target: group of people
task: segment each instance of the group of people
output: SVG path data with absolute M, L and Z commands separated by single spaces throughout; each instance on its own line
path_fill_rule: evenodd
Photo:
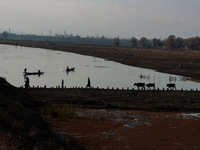
M 86 87 L 88 88 L 92 87 L 91 86 L 90 78 L 88 76 L 88 81 Z M 64 88 L 64 80 L 62 78 L 61 87 Z
M 26 89 L 30 87 L 29 82 L 30 84 L 29 78 L 27 77 L 25 77 L 25 87 Z M 88 81 L 86 87 L 88 88 L 92 87 L 91 86 L 90 78 L 88 76 Z M 64 88 L 64 80 L 62 79 L 61 87 Z

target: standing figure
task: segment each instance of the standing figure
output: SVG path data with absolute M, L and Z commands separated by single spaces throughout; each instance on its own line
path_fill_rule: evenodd
M 89 88 L 91 87 L 90 78 L 88 76 L 88 82 L 86 87 L 90 87 Z
M 29 78 L 27 76 L 25 82 L 25 87 L 26 89 L 30 87 L 29 82 Z
M 24 71 L 25 74 L 27 72 L 27 68 L 25 68 Z
M 64 88 L 64 80 L 62 78 L 62 88 Z

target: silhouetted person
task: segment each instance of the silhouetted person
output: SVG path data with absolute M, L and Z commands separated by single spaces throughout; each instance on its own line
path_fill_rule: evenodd
M 26 73 L 27 69 L 26 67 L 24 70 L 24 73 Z
M 90 78 L 88 76 L 88 82 L 86 87 L 91 87 Z
M 64 88 L 64 80 L 62 78 L 62 88 Z
M 26 89 L 30 87 L 29 82 L 29 78 L 27 76 L 25 82 L 25 87 Z

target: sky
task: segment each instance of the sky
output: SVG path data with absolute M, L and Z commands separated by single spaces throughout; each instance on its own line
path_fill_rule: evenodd
M 64 34 L 66 32 L 67 34 L 80 35 L 81 37 L 92 36 L 101 36 L 112 37 L 129 38 L 134 37 L 139 38 L 143 37 L 150 38 L 165 38 L 172 34 L 176 35 L 178 37 L 187 38 L 195 36 L 200 36 L 200 0 L 0 0 L 0 32 L 9 31 L 12 33 L 34 34 L 45 35 Z

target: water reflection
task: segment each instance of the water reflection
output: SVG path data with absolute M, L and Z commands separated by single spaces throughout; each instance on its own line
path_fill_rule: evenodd
M 156 88 L 165 89 L 168 83 L 175 83 L 178 90 L 179 89 L 200 89 L 199 83 L 188 81 L 188 78 L 169 74 L 160 73 L 153 70 L 134 67 L 129 66 L 114 62 L 94 57 L 79 55 L 71 53 L 67 53 L 56 51 L 34 48 L 17 47 L 13 46 L 4 45 L 0 45 L 0 66 L 1 70 L 0 75 L 4 77 L 12 84 L 16 86 L 20 86 L 24 85 L 24 79 L 23 74 L 24 68 L 28 68 L 28 72 L 37 72 L 37 70 L 45 71 L 45 74 L 41 76 L 29 76 L 30 86 L 41 86 L 54 87 L 60 85 L 60 87 L 63 80 L 66 87 L 85 87 L 88 82 L 88 77 L 90 78 L 92 87 L 96 87 L 105 88 L 109 87 L 120 88 L 127 88 L 132 89 L 135 82 L 136 83 L 141 82 L 146 84 L 150 83 L 154 83 Z M 66 71 L 68 65 L 70 69 L 71 67 L 76 69 L 73 71 Z

